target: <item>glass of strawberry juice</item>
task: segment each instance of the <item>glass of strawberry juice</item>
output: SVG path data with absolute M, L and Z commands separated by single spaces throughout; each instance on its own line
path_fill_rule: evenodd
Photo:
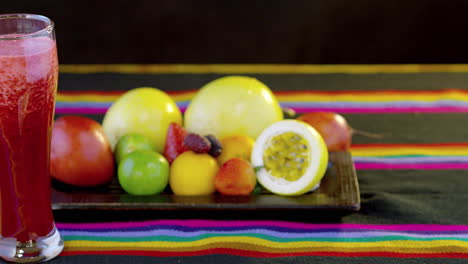
M 54 224 L 51 206 L 51 192 L 49 170 L 49 161 L 50 143 L 58 76 L 58 62 L 53 22 L 44 16 L 25 14 L 0 15 L 0 257 L 8 261 L 23 263 L 45 261 L 58 255 L 63 248 L 63 241 Z

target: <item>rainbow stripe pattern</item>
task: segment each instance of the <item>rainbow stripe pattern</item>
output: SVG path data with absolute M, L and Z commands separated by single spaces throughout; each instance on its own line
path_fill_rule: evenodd
M 315 111 L 332 111 L 342 113 L 395 113 L 432 112 L 436 113 L 445 112 L 468 112 L 468 91 L 452 89 L 431 91 L 395 91 L 391 90 L 381 91 L 337 91 L 333 92 L 311 91 L 277 92 L 275 94 L 283 107 L 290 107 L 299 113 Z M 468 144 L 464 143 L 446 144 L 383 144 L 353 145 L 351 150 L 357 170 L 378 169 L 382 170 L 393 169 L 414 169 L 423 170 L 446 169 L 468 169 Z M 61 114 L 104 114 L 111 105 L 123 92 L 79 91 L 81 92 L 60 92 L 57 97 L 56 113 Z M 197 91 L 168 92 L 183 111 Z
M 225 254 L 249 257 L 267 258 L 295 256 L 374 257 L 413 258 L 441 258 L 468 259 L 468 225 L 406 224 L 366 224 L 344 223 L 318 224 L 276 221 L 220 221 L 192 220 L 165 220 L 130 222 L 92 223 L 56 223 L 65 241 L 65 248 L 61 256 L 98 255 L 148 256 L 156 257 L 189 256 L 201 256 L 215 254 Z M 344 114 L 450 113 L 468 113 L 468 90 L 458 89 L 441 89 L 437 90 L 371 90 L 322 91 L 314 90 L 292 91 L 274 91 L 282 107 L 292 108 L 298 113 L 317 111 L 331 111 Z M 236 74 L 251 73 L 274 74 L 395 74 L 429 73 L 433 72 L 468 73 L 468 65 L 173 65 L 61 65 L 61 73 L 70 74 L 108 73 L 131 74 Z M 440 144 L 353 144 L 351 150 L 356 170 L 468 170 L 468 142 Z M 102 115 L 124 91 L 63 91 L 59 89 L 56 107 L 57 114 L 79 114 Z M 183 112 L 197 90 L 167 91 Z
M 464 113 L 468 112 L 468 91 L 459 89 L 443 89 L 439 90 L 418 90 L 408 91 L 390 90 L 368 91 L 283 91 L 274 92 L 282 106 L 294 109 L 297 113 L 301 113 L 315 111 L 329 111 L 346 114 L 394 113 Z M 59 91 L 57 98 L 56 111 L 59 114 L 104 114 L 111 105 L 123 92 L 103 92 L 97 91 L 69 92 Z M 196 90 L 187 90 L 189 91 L 172 92 L 168 92 L 175 101 L 181 110 L 184 111 L 195 94 Z
M 64 256 L 77 255 L 129 255 L 162 257 L 169 256 L 192 256 L 214 254 L 228 254 L 253 257 L 316 256 L 362 256 L 411 258 L 417 257 L 438 258 L 468 258 L 468 225 L 442 225 L 420 224 L 385 225 L 357 224 L 310 224 L 295 222 L 267 221 L 223 221 L 201 220 L 158 220 L 143 222 L 102 223 L 57 223 L 58 227 L 65 240 Z
M 357 170 L 363 170 L 376 169 L 380 170 L 395 169 L 433 170 L 436 169 L 442 170 L 447 169 L 468 169 L 468 143 L 447 143 L 443 144 L 377 144 L 353 145 L 351 151 L 355 165 Z

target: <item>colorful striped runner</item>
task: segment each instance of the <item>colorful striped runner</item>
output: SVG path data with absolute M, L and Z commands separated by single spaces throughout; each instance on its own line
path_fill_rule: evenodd
M 307 256 L 372 256 L 410 258 L 417 257 L 440 258 L 468 258 L 468 225 L 431 225 L 420 224 L 398 225 L 342 224 L 311 224 L 292 222 L 268 221 L 222 221 L 200 220 L 159 220 L 144 222 L 105 223 L 86 224 L 58 223 L 58 227 L 65 240 L 65 249 L 62 255 L 130 255 L 153 256 L 192 256 L 214 254 L 227 254 L 256 257 Z
M 445 144 L 379 144 L 353 145 L 351 151 L 355 165 L 357 170 L 376 169 L 380 170 L 391 169 L 415 169 L 419 170 L 446 169 L 468 169 L 468 143 L 449 143 Z
M 274 92 L 282 106 L 294 109 L 298 113 L 302 113 L 316 111 L 329 111 L 347 114 L 386 113 L 411 113 L 415 112 L 428 113 L 447 113 L 468 112 L 468 91 L 459 89 L 444 89 L 433 91 L 418 90 L 408 91 L 384 90 L 378 91 L 302 91 Z M 56 111 L 59 114 L 104 114 L 111 105 L 123 92 L 100 92 L 96 91 L 76 92 L 64 92 L 60 91 L 57 96 Z M 180 109 L 184 111 L 195 94 L 195 90 L 190 91 L 172 92 L 168 92 L 176 102 Z
M 335 91 L 331 92 L 317 91 L 305 91 L 275 92 L 277 97 L 283 107 L 291 107 L 298 112 L 325 111 L 331 111 L 345 113 L 364 113 L 437 112 L 468 112 L 468 91 L 452 89 L 431 91 L 396 91 L 392 90 L 380 91 Z M 351 150 L 357 170 L 378 169 L 382 170 L 393 169 L 416 169 L 420 170 L 449 169 L 468 169 L 468 143 L 454 143 L 452 144 L 428 144 L 424 145 L 412 144 L 385 144 L 353 145 Z M 76 92 L 62 92 L 58 94 L 56 110 L 58 114 L 104 114 L 110 106 L 123 92 L 80 91 Z M 197 91 L 191 91 L 168 92 L 183 111 Z
M 139 222 L 87 223 L 56 223 L 65 241 L 65 248 L 61 256 L 98 255 L 168 257 L 201 256 L 224 254 L 254 258 L 322 256 L 345 257 L 359 257 L 374 262 L 381 260 L 367 257 L 416 258 L 453 258 L 456 263 L 468 258 L 468 225 L 404 224 L 359 224 L 347 223 L 313 224 L 298 222 L 266 221 L 248 221 L 244 220 L 233 221 L 193 220 L 163 220 Z M 308 87 L 306 82 L 296 82 L 294 88 L 300 91 L 274 91 L 282 107 L 292 108 L 298 113 L 317 111 L 330 111 L 345 114 L 377 114 L 366 116 L 373 120 L 384 114 L 393 120 L 405 115 L 391 115 L 403 113 L 468 113 L 468 90 L 454 89 L 424 90 L 439 87 L 450 87 L 465 88 L 460 82 L 438 83 L 431 86 L 415 85 L 413 90 L 407 90 L 405 85 L 398 87 L 389 84 L 367 91 L 358 89 L 372 89 L 371 85 L 363 87 L 357 82 L 346 91 L 330 90 L 342 88 L 331 84 L 318 90 Z M 408 74 L 408 78 L 425 78 L 426 73 L 468 73 L 468 64 L 458 65 L 61 65 L 60 73 L 75 75 L 101 73 L 130 74 L 286 74 L 303 74 L 360 75 L 387 74 L 392 77 Z M 468 170 L 468 142 L 458 142 L 439 144 L 409 144 L 403 144 L 354 144 L 351 148 L 356 170 Z M 453 195 L 443 199 L 441 194 L 409 197 L 396 195 L 372 197 L 366 196 L 375 193 L 371 183 L 363 182 L 361 190 L 363 202 L 362 213 L 342 218 L 344 222 L 383 223 L 437 223 L 442 218 L 448 223 L 458 223 L 465 224 L 463 210 L 463 196 Z M 112 104 L 125 91 L 65 91 L 59 88 L 56 108 L 57 114 L 80 114 L 103 115 Z M 199 87 L 189 86 L 190 90 L 168 92 L 183 112 Z M 438 211 L 445 207 L 444 201 L 452 203 L 445 212 Z M 434 217 L 429 214 L 432 209 L 437 212 Z M 408 173 L 395 171 L 396 175 Z M 458 171 L 446 172 L 459 175 Z M 305 258 L 296 258 L 299 262 Z

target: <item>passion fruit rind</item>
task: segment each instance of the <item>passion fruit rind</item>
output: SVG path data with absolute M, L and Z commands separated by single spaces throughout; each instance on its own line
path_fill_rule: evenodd
M 327 168 L 328 160 L 328 151 L 325 142 L 318 132 L 312 127 L 304 122 L 293 120 L 284 120 L 275 123 L 265 129 L 257 139 L 252 154 L 252 164 L 256 170 L 257 180 L 267 189 L 273 193 L 281 195 L 300 195 L 309 191 L 320 182 L 324 175 Z

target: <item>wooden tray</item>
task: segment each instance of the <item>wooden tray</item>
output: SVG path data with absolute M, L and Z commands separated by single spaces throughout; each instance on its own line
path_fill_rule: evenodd
M 135 196 L 124 193 L 117 182 L 98 188 L 79 188 L 67 186 L 54 181 L 52 195 L 52 209 L 57 210 L 165 210 L 170 209 L 175 210 L 202 209 L 225 210 L 245 210 L 262 209 L 266 210 L 283 209 L 337 210 L 348 211 L 356 211 L 360 209 L 360 197 L 357 176 L 350 152 L 331 152 L 330 157 L 331 165 L 323 179 L 320 186 L 316 191 L 299 196 L 289 197 L 275 195 L 268 193 L 246 196 L 225 196 L 217 194 L 206 196 L 179 196 L 168 193 L 149 196 Z

